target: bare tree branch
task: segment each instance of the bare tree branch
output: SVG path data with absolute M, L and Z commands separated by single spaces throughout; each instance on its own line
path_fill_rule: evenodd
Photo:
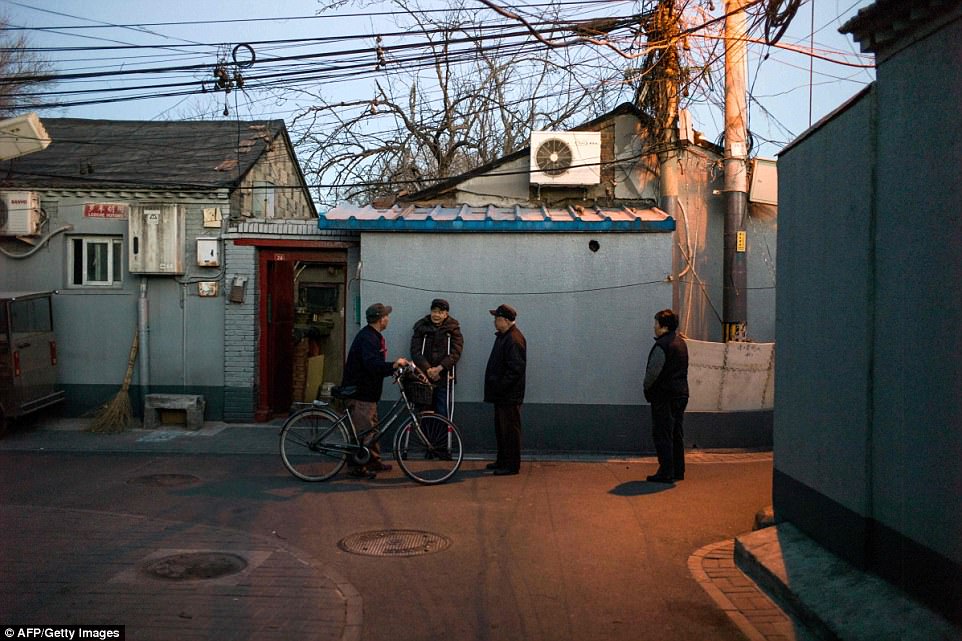
M 14 37 L 7 35 L 0 36 L 0 77 L 3 81 L 0 85 L 0 117 L 9 117 L 18 114 L 22 109 L 22 105 L 36 103 L 35 96 L 28 95 L 41 85 L 50 86 L 52 82 L 36 80 L 36 78 L 48 75 L 53 68 L 50 63 L 31 52 L 28 38 L 21 33 Z M 8 34 L 9 18 L 0 13 L 0 33 Z M 49 106 L 57 106 L 52 101 Z
M 455 5 L 445 14 L 422 12 L 413 0 L 393 0 L 409 19 L 408 31 L 422 35 L 430 52 L 430 60 L 419 68 L 407 68 L 394 62 L 390 55 L 375 60 L 380 76 L 374 83 L 370 100 L 326 101 L 322 99 L 293 119 L 298 128 L 310 125 L 311 131 L 294 140 L 307 174 L 319 186 L 317 199 L 325 204 L 346 200 L 362 203 L 387 195 L 414 192 L 503 156 L 525 146 L 533 129 L 565 127 L 606 112 L 626 95 L 618 65 L 584 64 L 591 48 L 532 48 L 530 42 L 502 41 L 482 30 L 472 12 L 473 26 L 464 18 L 464 5 Z M 597 88 L 614 80 L 620 91 L 604 93 Z

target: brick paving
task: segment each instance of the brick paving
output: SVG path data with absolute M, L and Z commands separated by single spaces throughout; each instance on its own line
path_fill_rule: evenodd
M 221 641 L 271 641 L 312 640 L 355 641 L 360 638 L 361 598 L 356 589 L 292 546 L 234 530 L 120 514 L 47 507 L 0 505 L 0 520 L 4 525 L 4 540 L 0 552 L 0 621 L 8 625 L 125 625 L 126 638 L 141 641 L 185 641 L 217 639 Z M 143 567 L 152 560 L 185 552 L 214 552 L 235 555 L 247 563 L 243 570 L 217 578 L 174 580 L 147 574 Z
M 734 540 L 730 540 L 708 545 L 696 551 L 689 557 L 688 564 L 691 575 L 750 641 L 812 641 L 811 633 L 795 622 L 759 588 L 757 584 L 736 566 L 734 558 Z

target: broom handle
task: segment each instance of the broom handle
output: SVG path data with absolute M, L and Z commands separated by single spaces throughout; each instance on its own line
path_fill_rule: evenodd
M 136 361 L 139 345 L 139 332 L 135 332 L 131 346 L 128 359 L 127 367 L 122 386 L 122 392 L 127 392 L 132 380 L 134 365 Z

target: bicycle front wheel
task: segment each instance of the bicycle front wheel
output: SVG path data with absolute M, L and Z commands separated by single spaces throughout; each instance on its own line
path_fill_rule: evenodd
M 284 465 L 296 477 L 306 481 L 322 481 L 331 478 L 344 466 L 347 456 L 346 446 L 351 442 L 346 428 L 336 415 L 326 410 L 312 408 L 294 414 L 285 422 L 280 434 L 280 452 Z
M 443 416 L 430 412 L 420 412 L 416 418 L 412 417 L 398 428 L 394 442 L 394 455 L 399 466 L 405 474 L 413 480 L 423 484 L 436 484 L 444 482 L 454 475 L 462 462 L 463 454 L 461 437 L 455 424 Z

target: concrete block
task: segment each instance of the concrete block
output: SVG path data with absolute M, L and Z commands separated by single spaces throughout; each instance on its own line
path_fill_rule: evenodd
M 791 612 L 821 639 L 831 641 L 956 641 L 962 637 L 962 631 L 940 616 L 914 600 L 897 587 L 874 575 L 861 571 L 822 547 L 788 522 L 736 537 L 734 555 L 736 565 L 752 578 L 778 603 Z
M 171 394 L 149 394 L 145 396 L 144 419 L 144 428 L 149 429 L 157 429 L 160 425 L 160 411 L 165 410 L 184 410 L 186 415 L 185 428 L 191 430 L 200 430 L 203 426 L 206 403 L 203 395 Z

